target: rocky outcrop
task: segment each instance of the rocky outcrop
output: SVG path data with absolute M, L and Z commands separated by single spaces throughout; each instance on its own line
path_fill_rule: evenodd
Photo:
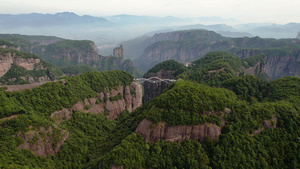
M 117 48 L 113 49 L 113 55 L 114 57 L 123 58 L 124 59 L 125 58 L 124 55 L 124 50 L 122 45 L 119 46 L 121 47 L 115 47 Z
M 253 66 L 245 69 L 244 71 L 245 75 L 250 75 L 259 76 L 259 74 L 264 73 L 265 73 L 266 67 L 265 63 L 266 59 L 263 60 L 258 62 L 257 61 L 256 65 Z
M 299 53 L 295 55 L 286 55 L 276 56 L 272 57 L 272 56 L 266 58 L 265 67 L 265 73 L 272 79 L 277 79 L 286 76 L 293 76 L 300 77 L 300 53 Z
M 273 116 L 271 117 L 273 118 L 266 120 L 265 119 L 262 125 L 263 126 L 253 132 L 251 135 L 252 136 L 253 136 L 262 132 L 267 129 L 275 129 L 277 127 L 277 123 L 278 121 L 277 117 Z
M 59 129 L 58 127 L 54 127 L 50 126 L 47 130 L 46 128 L 42 127 L 38 130 L 31 130 L 24 134 L 20 133 L 15 136 L 20 138 L 23 139 L 24 143 L 18 146 L 17 149 L 19 150 L 23 149 L 27 149 L 33 151 L 36 155 L 45 157 L 46 156 L 52 154 L 52 155 L 58 152 L 61 146 L 64 142 L 69 136 L 69 132 L 65 130 Z
M 193 60 L 194 60 L 200 56 L 203 56 L 211 50 L 211 47 L 203 44 L 191 44 L 191 46 L 186 45 L 184 41 L 182 42 L 183 41 L 175 42 L 171 41 L 169 42 L 162 43 L 158 42 L 153 44 L 145 49 L 143 54 L 135 61 L 135 65 L 142 70 L 145 71 L 149 70 L 150 68 L 159 63 L 168 60 L 173 59 L 182 63 L 189 62 Z
M 158 96 L 162 93 L 164 89 L 166 89 L 169 84 L 165 82 L 159 80 L 158 79 L 156 83 L 152 83 L 145 81 L 144 84 L 144 97 L 143 102 L 145 103 L 152 99 L 153 98 Z M 174 75 L 171 74 L 175 71 L 169 70 L 164 70 L 162 69 L 156 73 L 147 73 L 142 77 L 144 78 L 157 77 L 163 79 L 174 79 Z
M 53 65 L 49 64 L 45 64 L 40 58 L 35 55 L 31 54 L 10 49 L 0 49 L 0 83 L 5 84 L 14 84 L 38 83 L 51 81 L 57 79 L 62 73 L 61 71 L 56 69 Z
M 201 142 L 203 142 L 204 141 L 206 137 L 208 137 L 212 140 L 216 140 L 221 133 L 221 128 L 215 124 L 210 123 L 200 124 L 202 125 L 185 126 L 181 125 L 175 126 L 166 126 L 166 122 L 161 122 L 157 124 L 156 123 L 154 127 L 150 127 L 154 124 L 152 122 L 146 119 L 143 119 L 137 128 L 135 132 L 141 134 L 144 138 L 146 142 L 163 140 L 173 142 L 180 142 L 184 140 L 190 139 L 197 140 Z
M 69 120 L 71 118 L 72 110 L 64 108 L 62 110 L 56 111 L 55 112 L 51 114 L 50 118 L 54 119 L 57 125 L 58 123 L 58 126 L 61 122 Z
M 96 114 L 100 113 L 105 114 L 108 118 L 113 119 L 117 117 L 122 111 L 127 110 L 131 112 L 142 105 L 142 88 L 140 84 L 136 82 L 132 82 L 131 85 L 123 87 L 124 86 L 119 86 L 117 89 L 107 90 L 98 94 L 97 98 L 87 98 L 82 101 L 77 102 L 73 107 L 68 109 L 64 108 L 61 110 L 54 112 L 51 116 L 56 122 L 58 124 L 71 118 L 72 111 L 82 111 L 87 113 L 90 112 Z M 116 100 L 111 98 L 115 97 L 119 95 L 123 96 Z
M 153 141 L 157 141 L 161 140 L 173 142 L 180 142 L 188 139 L 197 140 L 201 142 L 203 142 L 204 141 L 206 137 L 208 137 L 212 140 L 216 140 L 219 136 L 221 133 L 221 129 L 226 125 L 225 118 L 225 114 L 228 114 L 232 112 L 229 108 L 225 108 L 223 112 L 209 111 L 205 111 L 204 110 L 203 115 L 209 116 L 210 115 L 219 115 L 221 118 L 221 126 L 215 125 L 217 124 L 208 123 L 196 125 L 184 125 L 168 126 L 167 127 L 166 122 L 160 122 L 156 124 L 146 119 L 146 118 L 142 120 L 138 126 L 135 131 L 135 133 L 141 134 L 144 138 L 146 142 Z
M 300 53 L 289 54 L 285 52 L 282 52 L 284 53 L 266 55 L 263 65 L 257 65 L 262 63 L 260 62 L 255 66 L 249 69 L 253 69 L 251 75 L 256 75 L 254 71 L 254 69 L 258 66 L 259 66 L 264 69 L 261 71 L 267 74 L 271 80 L 273 80 L 286 76 L 295 76 L 300 77 Z M 241 58 L 245 58 L 248 57 L 255 55 L 261 54 L 262 51 L 258 50 L 250 49 L 246 49 L 248 50 L 243 50 L 235 54 Z
M 300 39 L 300 31 L 299 31 L 296 38 L 299 39 Z
M 34 70 L 35 66 L 35 65 L 40 63 L 40 59 L 36 58 L 22 58 L 16 55 L 16 53 L 12 52 L 7 52 L 3 54 L 0 54 L 0 77 L 1 77 L 11 68 L 11 64 L 14 64 L 22 67 L 26 69 L 27 70 Z
M 113 50 L 113 56 L 117 58 L 116 59 L 117 65 L 121 65 L 123 64 L 125 59 L 123 46 L 121 44 L 120 47 L 118 47 L 114 49 Z

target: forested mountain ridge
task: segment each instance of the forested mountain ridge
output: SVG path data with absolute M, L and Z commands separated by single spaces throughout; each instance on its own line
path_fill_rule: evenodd
M 141 94 L 132 88 L 118 89 L 133 84 L 133 76 L 121 71 L 95 72 L 86 73 L 72 78 L 66 77 L 66 83 L 52 82 L 31 90 L 20 92 L 0 92 L 2 97 L 0 129 L 1 139 L 0 149 L 2 153 L 0 166 L 5 168 L 9 167 L 52 168 L 112 168 L 116 167 L 127 168 L 237 168 L 245 167 L 252 168 L 278 167 L 283 168 L 299 168 L 299 163 L 297 138 L 299 137 L 300 89 L 300 80 L 296 77 L 284 77 L 271 82 L 266 82 L 254 76 L 240 76 L 224 69 L 217 72 L 212 72 L 211 78 L 216 80 L 205 80 L 197 82 L 186 81 L 182 79 L 172 84 L 159 96 L 151 100 L 132 112 L 124 111 L 117 116 L 112 112 L 106 112 L 110 107 L 106 104 L 116 103 L 121 106 L 120 100 L 127 100 L 126 96 L 136 97 Z M 194 62 L 194 66 L 189 69 L 174 61 L 159 65 L 159 70 L 165 66 L 171 70 L 183 69 L 178 77 L 188 71 L 197 70 L 216 70 L 220 66 L 227 66 L 228 70 L 237 71 L 241 65 L 255 65 L 260 62 L 262 57 L 247 58 L 243 61 L 239 58 L 228 53 L 215 52 Z M 33 148 L 44 142 L 47 147 L 51 147 L 55 153 L 58 145 L 58 153 L 44 157 L 37 156 L 31 151 L 21 149 L 29 145 Z M 102 105 L 106 107 L 103 112 L 96 114 L 86 112 L 94 112 L 95 105 Z M 225 79 L 220 79 L 218 75 L 224 75 Z M 185 77 L 192 78 L 188 72 Z M 102 93 L 110 97 L 101 97 Z M 159 72 L 158 68 L 150 71 Z M 112 91 L 104 93 L 105 89 Z M 13 137 L 17 132 L 19 137 Z M 231 77 L 225 74 L 236 75 Z
M 182 63 L 191 62 L 204 56 L 208 53 L 214 51 L 226 51 L 234 54 L 242 58 L 260 54 L 264 54 L 266 57 L 266 72 L 271 79 L 276 79 L 285 76 L 299 76 L 299 55 L 300 41 L 297 39 L 265 39 L 257 37 L 250 38 L 246 37 L 240 38 L 225 38 L 218 34 L 210 31 L 202 30 L 192 30 L 188 31 L 177 31 L 173 32 L 156 34 L 151 38 L 144 40 L 144 42 L 148 41 L 153 42 L 146 46 L 143 54 L 135 60 L 135 64 L 144 71 L 148 70 L 156 64 L 171 59 L 177 60 Z M 183 37 L 186 34 L 191 34 L 191 32 L 202 32 L 202 38 L 191 38 L 184 39 L 176 38 L 180 33 Z M 205 33 L 215 34 L 216 39 L 205 35 Z M 160 35 L 159 41 L 154 41 L 156 36 Z
M 54 36 L 38 36 L 28 35 L 10 34 L 0 34 L 0 39 L 5 39 L 5 40 L 10 42 L 17 46 L 19 46 L 21 51 L 29 53 L 33 53 L 33 50 L 37 47 L 43 45 L 48 45 L 50 44 L 59 42 L 64 40 L 63 38 L 59 38 Z
M 271 79 L 268 76 L 265 71 L 266 67 L 265 63 L 266 59 L 265 55 L 257 55 L 242 59 L 230 53 L 226 52 L 210 52 L 203 57 L 192 62 L 184 66 L 183 64 L 178 62 L 174 60 L 168 60 L 160 63 L 151 68 L 148 72 L 144 74 L 143 78 L 157 77 L 163 79 L 182 79 L 195 81 L 200 83 L 204 83 L 212 86 L 216 86 L 220 87 L 225 80 L 245 75 L 251 75 L 256 76 L 267 81 Z M 157 80 L 155 84 L 145 81 L 144 84 L 144 101 L 148 101 L 153 98 L 161 94 L 168 85 L 168 83 L 161 81 Z
M 37 55 L 42 59 L 47 61 L 56 66 L 63 67 L 66 72 L 64 73 L 75 75 L 79 73 L 83 73 L 89 70 L 94 70 L 98 71 L 107 70 L 112 70 L 117 69 L 126 71 L 136 76 L 141 76 L 142 72 L 136 68 L 131 60 L 125 59 L 123 54 L 123 57 L 109 56 L 102 56 L 98 54 L 98 50 L 93 41 L 85 40 L 68 40 L 51 36 L 35 36 L 29 35 L 7 34 L 1 34 L 0 37 L 12 43 L 17 46 L 19 46 L 21 51 L 32 53 Z M 74 70 L 74 66 L 76 66 L 77 71 L 72 71 Z M 81 67 L 85 64 L 85 68 Z M 87 68 L 88 65 L 91 68 Z

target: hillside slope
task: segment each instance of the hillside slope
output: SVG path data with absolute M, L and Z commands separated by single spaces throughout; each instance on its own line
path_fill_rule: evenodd
M 75 154 L 86 157 L 95 150 L 96 143 L 100 141 L 116 125 L 112 119 L 116 118 L 122 111 L 131 112 L 140 106 L 142 101 L 142 93 L 141 86 L 133 81 L 133 76 L 125 72 L 114 70 L 116 71 L 98 72 L 89 72 L 72 78 L 66 77 L 66 83 L 54 82 L 50 82 L 36 88 L 19 92 L 10 92 L 0 91 L 1 102 L 0 105 L 0 118 L 1 142 L 0 146 L 1 158 L 0 166 L 6 168 L 10 166 L 17 167 L 26 166 L 32 168 L 38 167 L 43 169 L 45 166 L 55 168 L 62 167 L 59 159 L 72 149 L 79 151 L 67 154 Z M 58 159 L 43 158 L 49 155 L 53 155 L 59 153 L 61 154 L 53 157 Z M 27 160 L 17 161 L 10 160 L 18 157 L 24 158 Z M 75 147 L 83 142 L 86 145 L 79 149 Z M 92 125 L 88 128 L 80 128 L 86 124 Z M 85 133 L 87 137 L 81 137 L 78 133 Z M 89 129 L 89 134 L 84 132 Z M 74 163 L 73 167 L 79 165 Z M 92 143 L 95 147 L 90 147 Z M 54 160 L 58 162 L 56 166 Z M 35 160 L 39 161 L 37 165 Z M 62 157 L 67 159 L 69 157 Z

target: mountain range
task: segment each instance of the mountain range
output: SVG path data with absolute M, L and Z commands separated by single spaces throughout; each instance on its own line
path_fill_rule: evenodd
M 26 34 L 29 35 L 41 35 L 56 36 L 68 39 L 80 40 L 89 39 L 95 42 L 97 46 L 102 49 L 104 55 L 108 55 L 112 54 L 111 49 L 107 50 L 104 49 L 116 47 L 118 43 L 141 36 L 148 34 L 150 32 L 162 32 L 165 30 L 170 30 L 172 31 L 188 29 L 205 29 L 215 31 L 225 36 L 232 37 L 237 37 L 246 36 L 250 37 L 255 36 L 259 36 L 263 38 L 295 38 L 300 28 L 300 23 L 290 23 L 282 25 L 270 23 L 260 24 L 253 23 L 241 24 L 237 21 L 233 19 L 226 19 L 219 17 L 179 18 L 170 16 L 166 17 L 139 16 L 133 15 L 123 15 L 96 17 L 87 15 L 80 16 L 71 12 L 61 12 L 63 13 L 49 14 L 41 14 L 37 13 L 13 15 L 7 14 L 0 14 L 0 25 L 1 23 L 0 33 Z

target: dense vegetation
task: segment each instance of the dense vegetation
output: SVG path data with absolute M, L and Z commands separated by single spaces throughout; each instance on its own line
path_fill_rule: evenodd
M 90 66 L 86 65 L 76 65 L 74 66 L 69 66 L 61 67 L 61 69 L 64 73 L 65 74 L 72 75 L 76 75 L 87 72 L 93 71 L 97 71 L 98 70 Z
M 0 34 L 0 38 L 10 42 L 14 44 L 15 46 L 19 46 L 21 50 L 22 51 L 30 53 L 32 52 L 34 48 L 38 47 L 41 45 L 49 44 L 61 41 L 64 39 L 52 36 L 41 36 L 29 35 L 11 34 Z
M 17 45 L 15 45 L 8 41 L 1 39 L 0 40 L 0 46 L 6 45 L 8 47 L 17 47 Z
M 257 77 L 249 75 L 243 75 L 243 69 L 262 61 L 263 55 L 243 60 L 228 53 L 214 52 L 201 59 L 195 61 L 192 66 L 183 70 L 176 78 L 183 78 L 170 85 L 162 94 L 131 113 L 124 111 L 116 120 L 109 120 L 104 115 L 78 112 L 73 112 L 70 120 L 60 123 L 59 128 L 70 131 L 70 137 L 66 140 L 57 154 L 45 157 L 39 157 L 27 150 L 17 150 L 18 145 L 22 144 L 22 139 L 13 136 L 19 132 L 27 133 L 29 126 L 38 130 L 40 126 L 48 127 L 54 123 L 49 117 L 51 113 L 64 107 L 69 108 L 75 103 L 85 98 L 94 97 L 106 88 L 111 88 L 121 85 L 129 85 L 134 77 L 122 71 L 90 72 L 74 77 L 65 77 L 66 85 L 57 82 L 47 83 L 37 88 L 20 92 L 5 92 L 0 90 L 0 99 L 4 101 L 0 103 L 0 153 L 0 168 L 92 168 L 111 168 L 111 166 L 122 166 L 126 168 L 262 168 L 299 168 L 300 107 L 300 80 L 296 77 L 286 77 L 270 82 L 264 81 Z M 152 142 L 146 142 L 142 136 L 134 133 L 140 122 L 146 118 L 155 124 L 164 121 L 168 126 L 179 125 L 195 125 L 207 122 L 218 125 L 221 129 L 221 135 L 214 141 L 207 138 L 201 143 L 195 140 L 185 140 L 180 143 L 162 141 Z M 2 118 L 17 114 L 18 116 L 7 121 Z M 221 128 L 221 119 L 225 120 L 225 127 Z M 228 108 L 232 111 L 227 114 L 223 111 Z M 205 115 L 207 111 L 215 112 L 211 115 Z M 118 100 L 120 96 L 116 95 L 112 100 Z M 164 65 L 173 68 L 172 64 Z M 265 124 L 270 120 L 270 126 Z
M 269 78 L 262 75 L 266 75 L 261 71 L 261 67 L 264 63 L 263 58 L 264 60 L 265 55 L 258 55 L 252 56 L 248 58 L 242 59 L 230 53 L 226 52 L 211 52 L 203 57 L 192 62 L 192 66 L 189 67 L 185 70 L 180 69 L 176 70 L 181 73 L 177 73 L 175 78 L 179 79 L 180 78 L 206 84 L 210 86 L 221 86 L 224 81 L 230 79 L 238 77 L 238 75 L 242 75 L 245 74 L 245 70 L 250 67 L 255 67 L 255 75 L 264 79 L 268 79 Z
M 174 70 L 183 69 L 184 67 L 184 65 L 183 64 L 178 62 L 174 60 L 168 60 L 163 62 L 162 62 L 156 65 L 152 68 L 150 70 L 149 69 L 147 73 L 156 73 L 162 69 L 167 70 Z

